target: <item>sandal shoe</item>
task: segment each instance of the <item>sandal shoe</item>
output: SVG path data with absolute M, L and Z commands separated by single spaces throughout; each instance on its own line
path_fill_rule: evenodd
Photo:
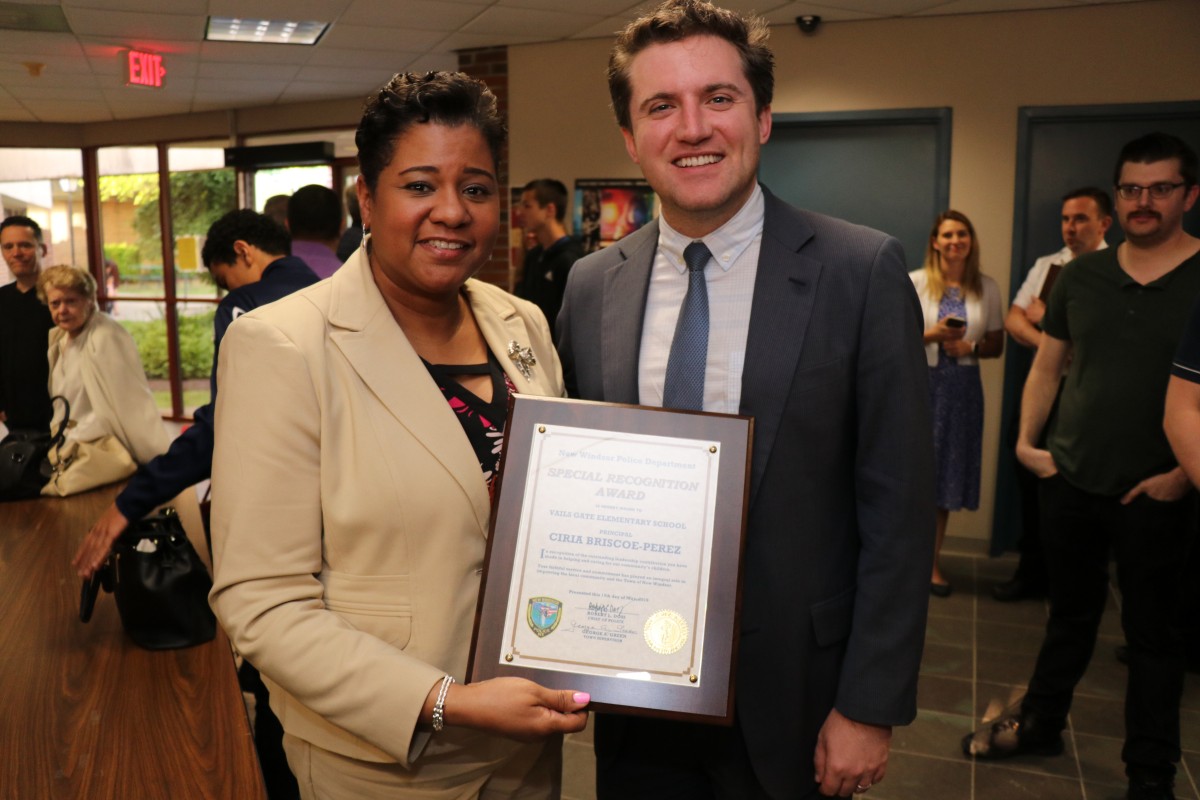
M 980 728 L 964 737 L 962 741 L 963 752 L 967 757 L 985 760 L 1001 759 L 1019 755 L 1057 756 L 1063 752 L 1064 745 L 1060 732 L 1050 736 L 1034 738 L 1021 735 L 1023 727 L 1027 730 L 1029 726 L 1023 724 L 1020 713 L 1013 713 L 1002 717 Z

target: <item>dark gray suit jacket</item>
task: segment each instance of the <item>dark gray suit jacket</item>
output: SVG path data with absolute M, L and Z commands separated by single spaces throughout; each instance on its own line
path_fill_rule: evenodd
M 736 696 L 737 714 L 757 776 L 772 796 L 794 798 L 814 792 L 812 759 L 819 729 L 833 706 L 851 720 L 902 726 L 915 718 L 917 677 L 923 645 L 934 534 L 934 478 L 927 367 L 922 342 L 922 317 L 898 241 L 879 232 L 792 207 L 766 192 L 765 220 L 742 381 L 741 413 L 755 417 L 749 523 L 744 561 L 743 605 Z M 646 295 L 659 232 L 655 222 L 581 261 L 571 271 L 557 328 L 567 390 L 572 397 L 627 403 L 638 402 L 638 361 Z

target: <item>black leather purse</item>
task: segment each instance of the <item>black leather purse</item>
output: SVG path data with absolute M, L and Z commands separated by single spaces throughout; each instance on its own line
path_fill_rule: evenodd
M 163 512 L 132 523 L 114 544 L 112 555 L 90 580 L 84 580 L 81 592 L 80 617 L 82 622 L 89 622 L 100 587 L 113 593 L 124 630 L 139 646 L 151 650 L 184 648 L 210 641 L 215 637 L 216 621 L 206 599 L 213 584 L 207 570 L 190 542 L 174 509 L 168 508 Z
M 38 497 L 53 473 L 47 455 L 54 446 L 63 443 L 65 429 L 70 419 L 70 405 L 64 396 L 55 396 L 52 400 L 61 400 L 65 407 L 65 413 L 56 433 L 52 433 L 48 430 L 42 431 L 16 429 L 9 432 L 0 443 L 0 501 L 22 500 Z

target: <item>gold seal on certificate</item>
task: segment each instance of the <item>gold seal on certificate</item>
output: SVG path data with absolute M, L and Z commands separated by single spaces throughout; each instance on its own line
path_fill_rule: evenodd
M 688 638 L 688 626 L 686 620 L 677 612 L 670 610 L 661 610 L 649 616 L 644 627 L 644 638 L 651 650 L 662 655 L 671 655 L 682 649 Z

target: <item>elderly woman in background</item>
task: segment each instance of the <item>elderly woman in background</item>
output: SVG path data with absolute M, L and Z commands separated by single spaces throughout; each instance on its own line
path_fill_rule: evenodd
M 108 461 L 121 455 L 107 443 L 115 439 L 135 463 L 145 463 L 165 451 L 170 443 L 144 372 L 134 340 L 123 327 L 96 307 L 96 281 L 88 271 L 60 264 L 43 270 L 38 278 L 37 295 L 48 307 L 55 326 L 49 333 L 50 394 L 64 396 L 70 404 L 71 423 L 61 453 L 69 453 L 72 447 L 103 445 L 103 452 L 95 455 Z M 81 484 L 80 465 L 71 476 L 72 491 L 79 491 L 129 476 L 136 466 L 127 461 L 123 475 L 114 463 L 103 466 L 111 472 L 94 472 L 89 485 Z M 55 479 L 48 484 L 43 494 L 64 494 L 66 484 Z M 57 402 L 51 429 L 56 431 L 65 409 Z
M 284 730 L 284 747 L 304 798 L 444 798 L 557 797 L 562 733 L 583 729 L 588 696 L 509 677 L 463 686 L 489 523 L 490 503 L 508 398 L 513 392 L 562 395 L 562 377 L 546 321 L 536 306 L 471 277 L 489 260 L 499 228 L 498 154 L 506 133 L 487 87 L 459 73 L 399 74 L 369 100 L 356 135 L 360 168 L 358 194 L 366 236 L 361 247 L 331 279 L 238 318 L 221 345 L 213 485 L 215 580 L 211 603 L 238 650 L 261 670 Z M 511 343 L 533 355 L 509 358 Z
M 936 543 L 930 593 L 941 598 L 950 595 L 951 586 L 940 569 L 939 556 L 951 510 L 976 510 L 979 504 L 984 400 L 977 359 L 999 357 L 1003 351 L 1004 337 L 1002 310 L 998 285 L 980 271 L 980 250 L 973 225 L 964 214 L 951 209 L 939 215 L 931 228 L 923 268 L 910 274 L 923 309 L 933 417 L 937 481 Z

